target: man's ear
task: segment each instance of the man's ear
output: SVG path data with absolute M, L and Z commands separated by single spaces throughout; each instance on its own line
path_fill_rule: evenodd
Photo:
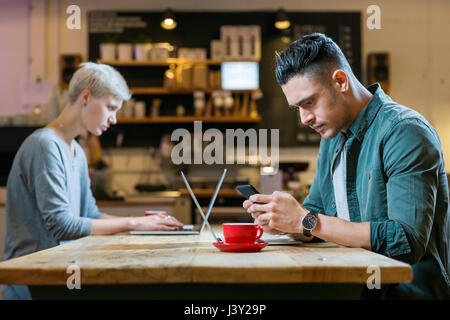
M 347 75 L 343 70 L 339 69 L 337 70 L 335 70 L 332 76 L 332 82 L 333 84 L 339 92 L 344 92 L 348 91 L 349 87 L 349 80 Z

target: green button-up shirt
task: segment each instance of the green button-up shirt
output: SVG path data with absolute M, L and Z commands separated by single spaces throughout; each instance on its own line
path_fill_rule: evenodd
M 372 251 L 412 264 L 413 274 L 413 282 L 389 286 L 386 297 L 425 298 L 449 298 L 449 235 L 450 229 L 449 192 L 440 140 L 437 133 L 424 117 L 412 110 L 396 103 L 380 88 L 379 83 L 367 87 L 374 96 L 357 117 L 347 132 L 348 136 L 346 141 L 347 199 L 351 222 L 361 222 L 370 221 L 370 238 Z M 329 140 L 321 139 L 317 171 L 309 193 L 303 204 L 304 208 L 331 216 L 337 216 L 333 184 L 333 165 L 344 144 L 344 137 L 342 133 Z

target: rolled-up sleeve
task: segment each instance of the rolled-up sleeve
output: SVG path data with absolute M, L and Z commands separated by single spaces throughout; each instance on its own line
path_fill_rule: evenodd
M 437 183 L 439 166 L 443 159 L 439 148 L 440 142 L 433 129 L 417 119 L 405 119 L 398 122 L 386 136 L 382 148 L 384 168 L 387 179 L 387 190 L 388 220 L 371 222 L 370 226 L 371 246 L 373 251 L 387 256 L 394 257 L 411 264 L 415 264 L 422 258 L 428 243 L 432 227 L 437 190 Z
M 60 151 L 52 142 L 48 142 L 43 148 L 38 161 L 40 162 L 40 171 L 35 173 L 35 191 L 37 206 L 47 229 L 59 241 L 70 240 L 79 238 L 91 234 L 92 228 L 91 218 L 80 217 L 72 213 L 72 208 L 70 204 L 63 165 L 57 155 Z

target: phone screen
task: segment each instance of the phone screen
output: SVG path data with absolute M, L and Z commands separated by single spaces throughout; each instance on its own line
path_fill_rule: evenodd
M 259 194 L 259 191 L 251 185 L 249 184 L 247 185 L 243 185 L 237 186 L 237 190 L 247 199 L 249 199 L 251 195 L 255 194 Z

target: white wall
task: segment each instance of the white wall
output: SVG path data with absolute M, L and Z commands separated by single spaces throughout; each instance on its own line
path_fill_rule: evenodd
M 1 1 L 0 6 L 0 115 L 10 115 L 21 112 L 22 99 L 22 95 L 28 71 L 28 33 L 29 13 L 28 0 L 19 0 L 15 1 Z

